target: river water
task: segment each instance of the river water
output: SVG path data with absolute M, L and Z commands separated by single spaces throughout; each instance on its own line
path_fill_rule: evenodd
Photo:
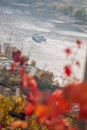
M 83 42 L 81 49 L 80 48 L 75 58 L 79 60 L 81 65 L 80 68 L 79 68 L 74 65 L 73 70 L 75 76 L 79 79 L 83 79 L 84 71 L 84 67 L 85 59 L 87 44 L 87 31 L 84 27 L 83 25 L 76 24 L 76 20 L 73 18 L 65 15 L 59 12 L 56 12 L 51 10 L 35 8 L 28 5 L 18 4 L 14 3 L 10 6 L 0 6 L 0 38 L 1 44 L 4 40 L 6 42 L 10 42 L 11 45 L 16 46 L 22 49 L 23 53 L 29 55 L 31 60 L 33 60 L 32 59 L 36 61 L 36 66 L 54 73 L 56 78 L 58 79 L 61 84 L 62 80 L 60 77 L 63 73 L 63 69 L 64 65 L 70 63 L 74 53 L 77 47 L 75 43 L 77 39 L 79 39 Z M 32 35 L 35 33 L 39 33 L 45 36 L 47 40 L 47 43 L 39 44 L 32 40 Z M 72 48 L 73 53 L 69 59 L 67 59 L 66 54 L 65 56 L 64 49 L 68 47 Z

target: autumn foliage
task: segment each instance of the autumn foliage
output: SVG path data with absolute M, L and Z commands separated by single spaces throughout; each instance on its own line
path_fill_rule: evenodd
M 87 120 L 87 82 L 78 82 L 74 81 L 74 82 L 67 84 L 69 85 L 64 85 L 63 89 L 57 89 L 52 92 L 46 91 L 40 91 L 38 87 L 38 85 L 34 78 L 32 74 L 30 74 L 26 73 L 24 66 L 24 65 L 26 61 L 20 50 L 15 50 L 12 55 L 13 60 L 13 64 L 11 64 L 11 68 L 10 70 L 12 74 L 18 64 L 19 66 L 17 69 L 21 78 L 20 89 L 21 87 L 22 92 L 26 90 L 26 94 L 27 102 L 25 106 L 23 111 L 27 119 L 31 116 L 32 115 L 34 115 L 36 121 L 39 126 L 43 125 L 42 124 L 46 125 L 48 130 L 79 130 L 79 126 L 78 128 L 77 125 L 71 125 L 70 121 L 66 116 L 66 114 L 68 118 L 69 114 L 73 120 Z M 12 129 L 18 128 L 19 126 L 23 129 L 27 128 L 28 129 L 29 127 L 27 123 L 27 120 L 25 121 L 17 121 L 12 123 L 11 128 Z M 72 68 L 72 64 L 70 64 L 64 66 L 64 73 L 66 76 L 66 78 L 71 76 L 73 72 Z M 68 56 L 69 55 L 72 53 L 72 50 L 66 47 L 65 52 Z M 77 46 L 77 50 L 81 47 L 81 43 L 83 43 L 79 40 L 76 41 Z M 80 66 L 80 65 L 79 61 L 75 61 L 76 65 Z M 74 113 L 74 117 L 71 116 L 71 113 Z

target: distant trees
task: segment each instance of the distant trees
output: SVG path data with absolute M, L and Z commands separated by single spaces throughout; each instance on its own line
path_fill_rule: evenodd
M 36 65 L 36 61 L 34 60 L 31 61 L 31 66 L 35 67 Z
M 53 84 L 54 74 L 51 72 L 47 71 L 43 70 L 43 72 L 42 70 L 39 76 L 39 79 L 38 86 L 40 90 L 51 90 L 52 82 Z
M 45 3 L 44 5 L 43 1 L 41 2 L 42 1 L 38 2 L 35 4 L 35 7 L 39 7 L 40 8 L 45 7 Z
M 87 8 L 82 8 L 76 11 L 74 17 L 75 15 L 75 18 L 82 20 L 87 21 Z
M 52 72 L 46 71 L 42 71 L 39 78 L 42 80 L 45 80 L 52 83 L 53 82 L 54 74 Z
M 68 6 L 66 6 L 60 10 L 65 14 L 72 15 L 74 11 L 74 6 L 72 5 Z

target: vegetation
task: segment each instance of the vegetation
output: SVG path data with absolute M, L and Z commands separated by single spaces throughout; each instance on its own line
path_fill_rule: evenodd
M 26 104 L 26 100 L 25 100 L 21 97 L 11 96 L 11 97 L 0 95 L 0 114 L 1 112 L 0 117 L 0 122 L 2 122 L 2 126 L 6 128 L 3 130 L 9 130 L 11 128 L 11 124 L 13 121 L 21 119 L 22 121 L 22 116 L 21 114 L 24 110 Z M 34 129 L 32 130 L 37 130 L 39 129 L 39 126 L 36 121 L 34 115 L 33 115 L 31 116 L 27 119 L 27 121 L 29 130 Z M 41 125 L 43 126 L 40 126 L 40 129 L 43 130 L 47 130 L 47 129 L 45 125 Z M 17 129 L 15 130 L 22 130 L 19 128 Z M 15 115 L 17 116 L 10 116 L 12 115 L 16 114 Z
M 87 8 L 81 8 L 77 10 L 74 15 L 76 18 L 84 21 L 87 22 Z
M 58 87 L 52 91 L 47 90 L 52 86 L 54 75 L 52 72 L 50 72 L 38 69 L 38 75 L 33 75 L 27 71 L 26 70 L 26 58 L 21 52 L 18 48 L 12 52 L 12 58 L 13 62 L 10 67 L 10 72 L 12 77 L 13 75 L 13 79 L 9 79 L 13 81 L 11 83 L 16 85 L 18 81 L 19 78 L 21 82 L 22 83 L 17 86 L 21 89 L 20 90 L 19 96 L 5 95 L 0 95 L 0 123 L 1 121 L 0 127 L 4 128 L 6 130 L 18 130 L 23 129 L 32 130 L 30 129 L 37 130 L 73 130 L 82 130 L 86 130 L 87 110 L 87 82 L 81 81 L 82 82 L 77 82 L 77 80 L 73 80 L 73 64 L 78 66 L 79 68 L 80 66 L 80 62 L 76 59 L 76 55 L 78 51 L 81 47 L 82 42 L 78 39 L 76 42 L 77 48 L 71 61 L 71 64 L 69 61 L 69 64 L 65 65 L 63 69 L 64 73 L 64 78 L 63 83 L 64 83 L 66 79 L 68 81 L 67 85 L 62 84 L 65 86 L 61 89 L 58 89 Z M 71 53 L 73 49 L 67 48 L 64 50 L 68 58 Z M 9 73 L 5 69 L 2 69 L 1 75 L 6 78 L 5 76 L 5 72 L 6 72 L 8 76 Z M 36 64 L 34 60 L 30 63 L 32 64 L 34 68 Z M 15 75 L 18 76 L 16 80 L 12 80 L 15 78 Z M 42 87 L 44 88 L 45 87 L 46 88 L 43 92 Z M 6 86 L 8 85 L 0 84 Z M 36 78 L 37 80 L 34 79 Z
M 58 11 L 62 12 L 67 15 L 75 17 L 77 19 L 79 19 L 83 21 L 87 21 L 87 6 L 85 5 L 84 7 L 84 3 L 83 5 L 84 1 L 82 2 L 80 1 L 73 3 L 69 0 L 66 1 L 55 1 L 49 2 L 45 3 L 47 2 L 43 2 L 41 1 L 36 3 L 36 7 L 42 7 L 40 8 L 45 7 L 46 7 L 50 9 L 53 9 L 54 11 Z
M 23 1 L 25 0 L 8 0 L 8 2 L 6 4 L 8 5 L 12 3 L 13 2 L 18 3 L 31 5 L 35 8 L 41 8 L 50 9 L 54 11 L 58 11 L 62 12 L 67 15 L 75 17 L 77 19 L 84 20 L 82 21 L 87 21 L 87 4 L 86 0 L 81 0 L 83 1 L 79 0 L 53 0 L 55 1 L 51 0 L 43 0 L 45 1 L 39 0 L 40 1 L 36 0 L 29 0 L 31 1 L 27 0 Z M 3 1 L 2 3 L 4 4 Z
M 0 95 L 0 114 L 1 112 L 0 117 L 0 123 L 4 124 L 3 125 L 3 128 L 4 126 L 6 130 L 11 128 L 10 127 L 11 123 L 17 118 L 14 118 L 8 113 L 13 110 L 18 113 L 22 111 L 23 111 L 23 110 L 25 106 L 25 102 L 21 97 L 11 96 L 11 97 L 3 95 Z

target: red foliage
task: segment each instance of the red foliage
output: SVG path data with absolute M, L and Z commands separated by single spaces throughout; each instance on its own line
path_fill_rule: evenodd
M 22 87 L 27 87 L 27 74 L 25 73 L 23 73 L 22 77 L 21 77 L 22 79 L 21 83 Z
M 69 110 L 69 105 L 67 101 L 65 100 L 64 95 L 62 90 L 56 89 L 58 90 L 55 90 L 52 94 L 51 99 L 57 102 L 55 103 L 59 103 L 56 105 L 58 105 L 58 109 L 59 107 L 62 112 L 65 112 Z
M 21 85 L 22 87 L 27 88 L 29 88 L 25 90 L 28 90 L 27 95 L 28 100 L 30 101 L 26 106 L 24 111 L 25 111 L 26 116 L 28 116 L 33 113 L 34 114 L 35 114 L 37 118 L 37 122 L 40 123 L 44 122 L 47 126 L 49 130 L 79 130 L 75 127 L 68 127 L 67 125 L 68 121 L 65 121 L 64 116 L 63 116 L 66 112 L 70 112 L 71 107 L 73 103 L 75 103 L 79 104 L 80 108 L 79 113 L 79 118 L 83 119 L 87 119 L 87 82 L 75 83 L 75 82 L 64 87 L 63 90 L 56 89 L 55 91 L 51 93 L 49 92 L 43 91 L 45 92 L 41 92 L 38 88 L 37 82 L 35 80 L 32 74 L 27 74 L 24 69 L 21 65 L 23 65 L 25 61 L 25 58 L 22 56 L 20 51 L 18 50 L 14 52 L 13 53 L 13 61 L 15 61 L 16 62 L 11 65 L 11 71 L 12 73 L 16 65 L 15 63 L 19 62 L 20 66 L 19 70 L 18 70 L 22 80 Z M 71 76 L 72 72 L 71 66 L 70 65 L 66 65 L 64 68 L 64 72 L 68 77 Z M 72 49 L 69 48 L 65 49 L 66 54 L 68 54 L 68 56 L 71 52 L 71 50 Z M 76 42 L 79 48 L 81 46 L 81 42 L 82 41 L 78 40 Z M 79 67 L 80 64 L 79 61 L 76 61 L 76 63 Z
M 80 106 L 79 116 L 83 119 L 85 119 L 83 118 L 87 119 L 87 82 L 83 82 L 77 83 L 73 82 L 75 83 L 70 84 L 65 87 L 64 88 L 63 92 L 65 93 L 65 98 L 68 102 L 73 103 L 78 103 Z
M 82 42 L 80 41 L 82 40 L 77 39 L 76 42 L 77 46 L 80 47 L 81 47 Z
M 81 119 L 87 119 L 87 102 L 82 104 L 81 104 L 80 108 L 79 117 Z
M 67 48 L 64 50 L 67 55 L 71 54 L 71 49 L 69 48 Z
M 15 63 L 12 63 L 10 67 L 10 72 L 13 73 L 16 65 Z
M 33 104 L 32 103 L 28 103 L 26 107 L 25 108 L 25 112 L 26 116 L 28 116 L 33 112 L 34 108 Z
M 25 63 L 25 57 L 23 56 L 21 56 L 19 60 L 21 66 L 22 65 Z
M 24 75 L 25 71 L 25 69 L 21 66 L 19 69 L 19 73 L 22 77 Z
M 15 62 L 19 62 L 21 54 L 21 51 L 19 50 L 14 51 L 12 53 L 12 57 Z
M 65 119 L 61 117 L 62 118 L 53 118 L 49 120 L 45 120 L 47 121 L 45 122 L 49 130 L 68 130 L 67 122 L 69 121 L 64 121 Z
M 67 76 L 71 76 L 72 72 L 71 67 L 70 65 L 66 65 L 64 68 L 64 72 Z
M 29 72 L 28 77 L 29 80 L 34 79 L 32 74 L 30 73 Z
M 37 82 L 33 79 L 30 80 L 29 79 L 27 83 L 28 87 L 35 88 L 37 87 Z

